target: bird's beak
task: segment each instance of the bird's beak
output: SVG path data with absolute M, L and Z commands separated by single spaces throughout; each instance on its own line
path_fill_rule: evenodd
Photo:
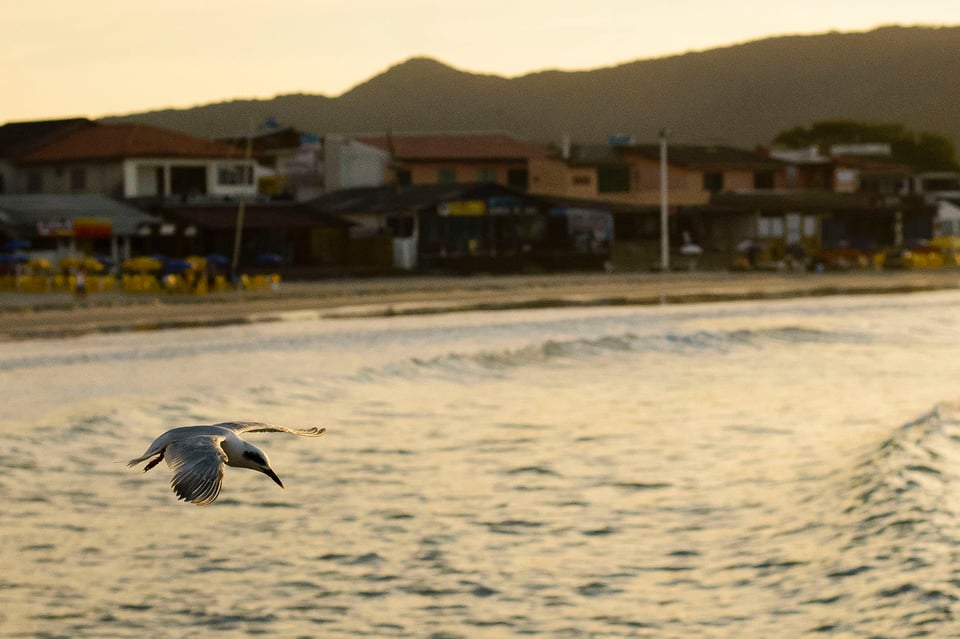
M 281 480 L 272 469 L 268 468 L 264 468 L 260 470 L 278 484 L 282 489 L 285 488 Z

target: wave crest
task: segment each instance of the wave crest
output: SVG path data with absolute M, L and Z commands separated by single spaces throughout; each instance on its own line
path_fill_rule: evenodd
M 723 353 L 745 348 L 761 349 L 768 343 L 862 343 L 867 340 L 862 334 L 790 325 L 755 329 L 739 329 L 719 331 L 703 330 L 684 332 L 674 331 L 644 335 L 631 332 L 588 338 L 555 338 L 513 349 L 485 350 L 470 353 L 452 352 L 426 358 L 415 358 L 390 364 L 380 369 L 364 368 L 357 377 L 367 379 L 387 377 L 406 378 L 426 375 L 437 376 L 502 375 L 515 368 L 542 365 L 561 365 L 565 362 L 578 362 L 589 358 L 616 356 L 625 354 L 636 355 L 660 353 L 695 356 L 706 352 Z

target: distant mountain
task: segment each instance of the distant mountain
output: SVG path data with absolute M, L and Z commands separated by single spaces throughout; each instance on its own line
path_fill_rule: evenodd
M 147 112 L 106 119 L 144 122 L 206 137 L 242 136 L 252 122 L 261 123 L 269 117 L 302 130 L 319 133 L 424 132 L 507 131 L 531 140 L 555 142 L 568 135 L 576 142 L 597 142 L 613 135 L 631 135 L 640 142 L 655 140 L 661 128 L 669 128 L 675 140 L 690 143 L 720 142 L 740 146 L 768 143 L 780 130 L 825 119 L 850 119 L 862 121 L 900 123 L 912 129 L 946 135 L 960 150 L 960 78 L 960 27 L 885 27 L 868 32 L 776 37 L 727 47 L 629 63 L 587 71 L 546 71 L 513 78 L 464 72 L 427 58 L 414 58 L 397 65 L 337 97 L 297 94 L 262 100 L 239 100 L 205 105 L 188 109 Z

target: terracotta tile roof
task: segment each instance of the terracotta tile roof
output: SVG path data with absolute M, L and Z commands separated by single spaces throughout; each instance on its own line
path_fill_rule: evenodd
M 528 142 L 503 134 L 438 134 L 434 135 L 404 135 L 357 137 L 358 141 L 392 153 L 395 159 L 400 161 L 471 160 L 516 160 L 547 157 L 549 149 L 546 145 Z
M 244 158 L 244 151 L 229 145 L 143 124 L 104 124 L 76 131 L 59 138 L 19 158 L 19 162 L 32 163 L 58 162 L 87 160 L 114 160 L 124 158 L 166 157 L 195 158 Z

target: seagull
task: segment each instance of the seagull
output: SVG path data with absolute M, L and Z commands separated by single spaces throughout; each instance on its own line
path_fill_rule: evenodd
M 208 505 L 216 499 L 221 490 L 224 473 L 224 464 L 235 467 L 252 469 L 264 473 L 284 489 L 283 484 L 271 467 L 265 453 L 239 436 L 244 433 L 255 432 L 284 432 L 307 437 L 319 437 L 325 433 L 325 428 L 292 429 L 282 426 L 256 422 L 225 422 L 212 425 L 201 425 L 173 428 L 157 437 L 142 456 L 129 461 L 127 466 L 132 467 L 153 457 L 144 467 L 145 473 L 165 459 L 173 472 L 171 484 L 179 499 L 199 505 Z

